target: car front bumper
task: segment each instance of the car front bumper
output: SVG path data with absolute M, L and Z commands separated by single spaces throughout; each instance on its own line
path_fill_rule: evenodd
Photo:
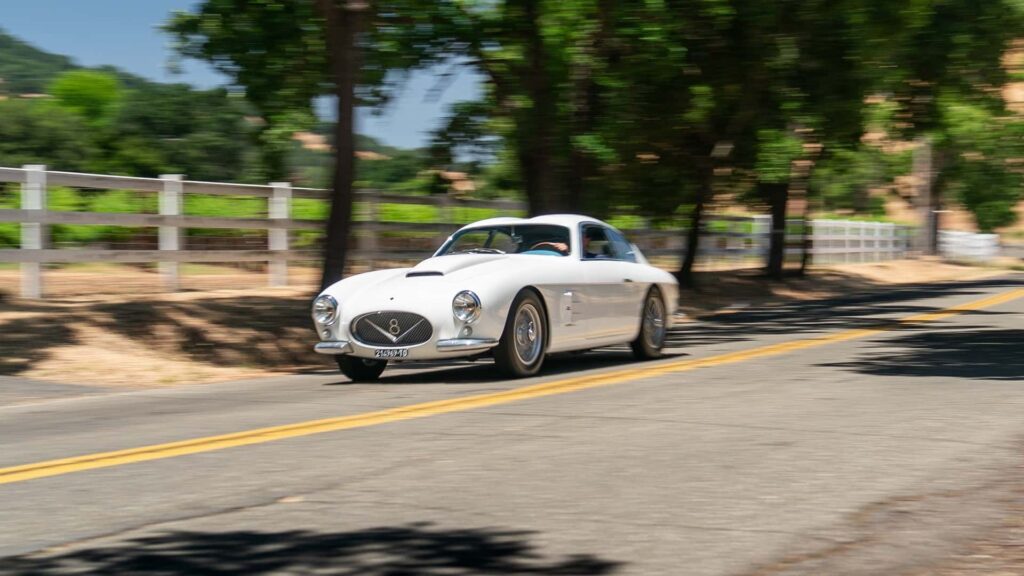
M 491 338 L 458 338 L 433 341 L 433 345 L 428 343 L 407 348 L 408 356 L 399 359 L 403 360 L 434 359 L 442 359 L 473 354 L 491 349 L 498 344 L 498 340 Z M 337 340 L 319 342 L 314 347 L 315 352 L 327 355 L 351 355 L 363 358 L 376 358 L 376 350 L 380 349 L 385 350 L 393 348 L 381 347 L 374 347 L 348 341 Z

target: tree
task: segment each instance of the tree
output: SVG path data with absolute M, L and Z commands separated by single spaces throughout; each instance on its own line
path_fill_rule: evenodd
M 352 125 L 357 67 L 356 40 L 359 21 L 368 6 L 364 2 L 327 0 L 282 2 L 263 0 L 247 2 L 242 6 L 231 0 L 206 0 L 192 12 L 177 12 L 165 28 L 177 38 L 181 55 L 207 60 L 234 79 L 263 116 L 266 123 L 263 132 L 267 143 L 280 142 L 282 133 L 290 137 L 290 132 L 300 127 L 294 124 L 295 112 L 309 112 L 315 97 L 332 93 L 336 98 L 337 120 L 333 141 L 335 153 L 332 182 L 331 206 L 327 223 L 321 284 L 325 287 L 341 278 L 344 271 L 353 200 L 354 156 Z M 269 145 L 270 153 L 263 158 L 275 175 L 284 176 L 284 150 Z
M 52 169 L 74 171 L 86 170 L 96 154 L 89 127 L 76 115 L 47 101 L 11 99 L 0 101 L 0 166 L 20 166 L 24 164 L 46 164 Z
M 256 128 L 246 117 L 247 108 L 240 95 L 232 95 L 223 89 L 197 91 L 184 84 L 153 84 L 126 92 L 115 121 L 104 171 L 144 176 L 156 176 L 167 173 L 187 174 L 190 179 L 217 181 L 268 181 L 257 158 Z
M 115 118 L 123 96 L 120 83 L 116 77 L 104 72 L 88 70 L 73 70 L 64 73 L 57 77 L 48 88 L 48 93 L 52 95 L 58 105 L 78 115 L 95 129 L 108 129 Z
M 1015 208 L 1021 199 L 1024 186 L 1024 173 L 1019 164 L 1024 158 L 1024 122 L 997 109 L 955 98 L 940 97 L 941 128 L 934 146 L 938 156 L 938 174 L 934 195 L 939 198 L 948 197 L 956 198 L 974 215 L 978 228 L 985 233 L 1015 223 L 1017 217 Z

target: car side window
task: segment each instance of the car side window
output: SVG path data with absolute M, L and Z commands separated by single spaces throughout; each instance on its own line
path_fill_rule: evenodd
M 582 258 L 585 260 L 606 260 L 613 259 L 612 249 L 604 227 L 596 225 L 586 225 L 581 229 L 582 247 Z
M 632 246 L 625 238 L 622 234 L 615 230 L 611 229 L 607 229 L 606 233 L 611 247 L 612 257 L 618 260 L 622 260 L 632 262 L 637 262 L 636 256 Z

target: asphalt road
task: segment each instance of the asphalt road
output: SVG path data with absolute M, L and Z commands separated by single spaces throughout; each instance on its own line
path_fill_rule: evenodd
M 634 364 L 622 349 L 551 360 L 542 377 L 521 381 L 497 380 L 486 363 L 438 369 L 408 368 L 389 371 L 378 385 L 352 385 L 331 371 L 244 382 L 127 393 L 103 393 L 75 386 L 48 385 L 33 397 L 30 382 L 0 381 L 0 574 L 541 574 L 898 574 L 929 570 L 1003 522 L 1024 484 L 1024 274 L 997 279 L 903 290 L 730 314 L 686 325 L 672 334 L 669 359 Z M 167 447 L 168 443 L 295 423 L 300 426 Z M 40 476 L 12 482 L 11 468 L 23 464 Z M 124 449 L 123 462 L 111 456 L 52 461 Z

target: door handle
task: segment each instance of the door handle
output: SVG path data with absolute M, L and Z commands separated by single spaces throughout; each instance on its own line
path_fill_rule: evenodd
M 629 278 L 625 278 L 624 281 L 624 282 L 628 283 L 632 283 L 633 281 L 633 280 Z

